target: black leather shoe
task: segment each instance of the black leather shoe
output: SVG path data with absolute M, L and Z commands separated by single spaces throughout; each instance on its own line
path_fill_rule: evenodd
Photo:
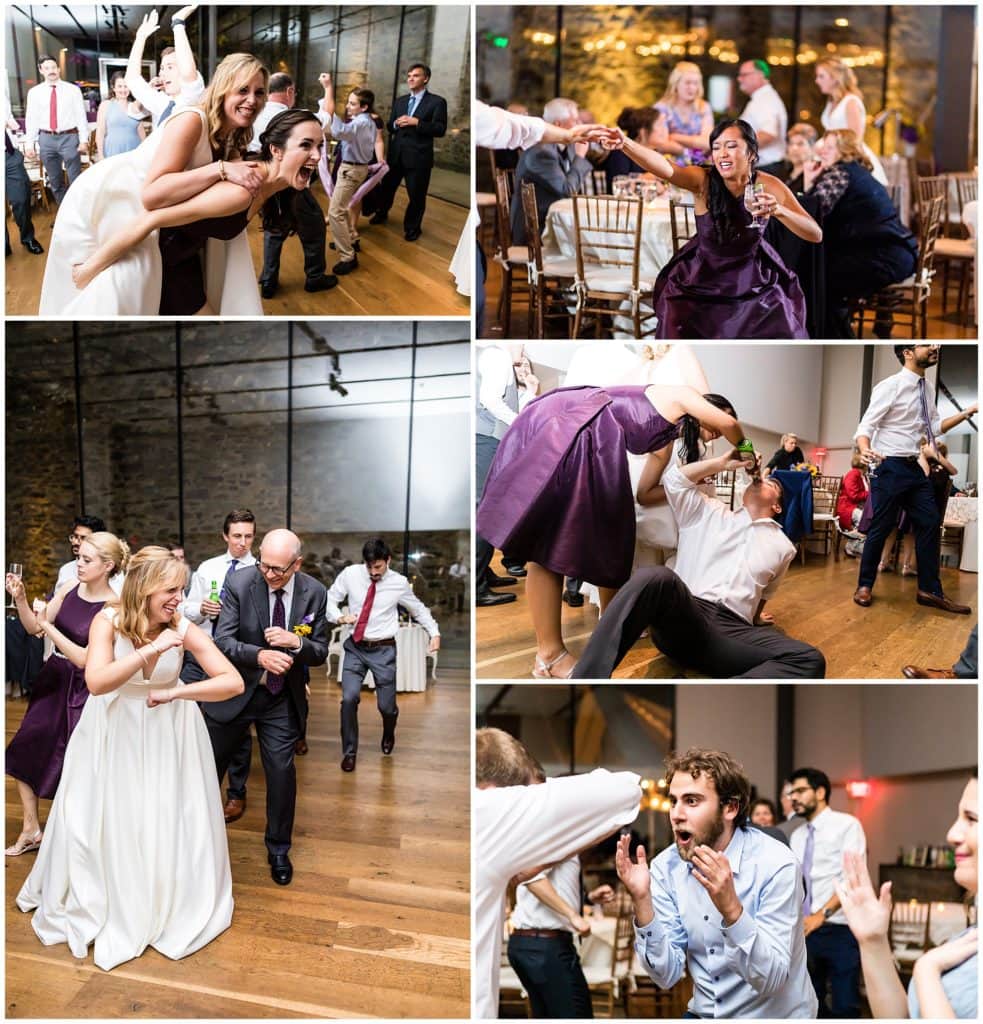
M 512 576 L 500 576 L 490 570 L 485 574 L 485 579 L 488 587 L 512 586 L 517 584 L 517 579 Z
M 380 211 L 374 214 L 370 219 L 369 224 L 385 224 L 388 220 L 388 213 Z
M 523 565 L 512 565 L 504 564 L 503 566 L 506 572 L 511 576 L 521 578 L 527 576 L 527 571 Z
M 332 268 L 332 273 L 338 275 L 342 275 L 350 273 L 358 268 L 358 261 L 357 256 L 352 259 L 347 261 L 341 261 L 335 264 Z
M 27 250 L 31 253 L 37 255 L 43 254 L 44 249 L 36 239 L 32 239 L 22 243 Z
M 275 296 L 278 289 L 278 281 L 265 281 L 261 283 L 261 294 L 263 299 L 271 299 Z
M 419 229 L 413 229 L 404 233 L 404 239 L 410 242 L 414 242 L 419 239 L 422 233 Z
M 289 885 L 292 879 L 293 871 L 291 862 L 287 854 L 269 854 L 268 859 L 271 869 L 271 876 L 274 882 L 279 885 Z
M 584 596 L 578 592 L 571 591 L 565 588 L 562 594 L 562 600 L 570 606 L 573 607 L 582 607 L 584 604 Z
M 478 589 L 476 597 L 476 605 L 480 607 L 499 605 L 517 600 L 515 593 L 497 593 L 485 587 Z
M 356 754 L 345 754 L 341 763 L 341 769 L 345 772 L 352 772 L 355 770 L 356 762 Z
M 319 277 L 305 281 L 304 290 L 310 293 L 325 291 L 335 287 L 338 283 L 337 277 L 333 274 L 326 274 Z
M 394 730 L 391 732 L 384 730 L 381 742 L 381 750 L 384 755 L 391 755 L 394 748 L 395 740 L 395 735 Z

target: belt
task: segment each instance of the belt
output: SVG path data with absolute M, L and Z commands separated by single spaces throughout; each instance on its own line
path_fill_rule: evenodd
M 885 456 L 885 461 L 889 459 L 894 459 L 907 462 L 917 462 L 919 457 L 914 455 L 908 455 L 902 456 L 894 455 Z
M 572 932 L 561 929 L 549 929 L 515 928 L 511 934 L 517 936 L 553 939 L 572 940 Z
M 358 166 L 369 166 L 371 162 L 359 162 L 355 161 L 343 160 L 341 165 Z
M 371 641 L 370 640 L 352 641 L 356 646 L 368 649 L 375 649 L 381 647 L 396 646 L 396 641 L 393 637 L 384 639 Z
M 54 131 L 39 129 L 39 133 L 42 134 L 61 135 L 66 134 L 78 134 L 78 129 L 76 128 L 66 130 L 62 131 Z

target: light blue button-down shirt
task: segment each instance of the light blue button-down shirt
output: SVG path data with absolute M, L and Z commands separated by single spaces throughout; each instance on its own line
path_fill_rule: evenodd
M 801 868 L 788 846 L 752 827 L 737 830 L 725 850 L 743 912 L 735 923 L 727 928 L 705 889 L 692 875 L 692 867 L 680 857 L 674 844 L 651 862 L 651 877 L 654 920 L 643 928 L 636 927 L 636 950 L 639 961 L 656 984 L 668 989 L 681 978 L 687 965 L 695 987 L 689 1010 L 702 1018 L 816 1018 L 818 1008 L 816 996 L 807 972 L 801 907 L 803 890 Z

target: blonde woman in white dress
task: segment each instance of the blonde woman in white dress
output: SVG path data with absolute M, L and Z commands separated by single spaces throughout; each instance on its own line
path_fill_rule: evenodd
M 867 123 L 867 116 L 862 93 L 858 85 L 855 71 L 837 58 L 825 58 L 817 61 L 815 77 L 816 84 L 822 94 L 828 98 L 821 116 L 821 123 L 825 129 L 849 129 L 854 131 L 872 165 L 872 173 L 876 181 L 887 187 L 888 181 L 882 165 L 874 152 L 864 141 Z
M 94 943 L 94 964 L 107 971 L 142 954 L 149 945 L 171 959 L 183 958 L 209 943 L 231 924 L 233 906 L 227 837 L 212 747 L 197 701 L 222 701 L 243 692 L 243 678 L 202 630 L 179 615 L 188 568 L 164 547 L 146 547 L 131 558 L 118 607 L 107 606 L 91 623 L 85 677 L 91 695 L 68 745 L 61 784 L 55 796 L 36 863 L 18 895 L 17 907 L 33 914 L 33 928 L 45 946 L 65 942 L 74 956 L 83 960 Z M 193 653 L 209 678 L 186 686 L 179 679 L 184 649 Z

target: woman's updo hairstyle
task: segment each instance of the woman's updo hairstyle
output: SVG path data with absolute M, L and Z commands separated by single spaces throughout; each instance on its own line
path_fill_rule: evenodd
M 111 563 L 113 567 L 110 577 L 114 576 L 118 573 L 126 571 L 130 558 L 130 549 L 127 543 L 111 533 L 101 530 L 90 535 L 82 542 L 93 546 L 101 560 L 106 563 Z

